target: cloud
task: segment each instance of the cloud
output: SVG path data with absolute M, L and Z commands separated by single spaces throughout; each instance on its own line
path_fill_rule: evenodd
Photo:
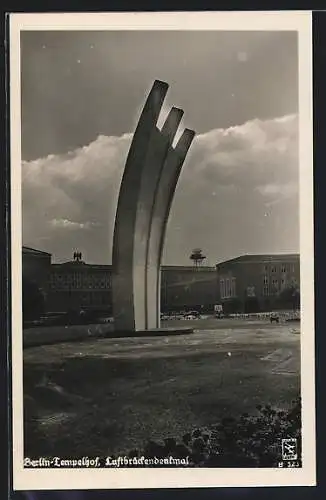
M 191 148 L 178 184 L 169 221 L 165 252 L 165 263 L 186 263 L 193 247 L 199 246 L 204 248 L 211 264 L 221 259 L 244 253 L 294 251 L 298 249 L 298 120 L 296 114 L 269 120 L 256 119 L 235 127 L 212 130 L 196 137 Z M 131 140 L 131 133 L 117 137 L 100 136 L 88 145 L 63 155 L 52 155 L 22 164 L 23 200 L 23 240 L 25 244 L 43 248 L 53 253 L 58 260 L 68 259 L 75 248 L 80 249 L 88 262 L 110 262 L 113 230 L 118 193 L 126 157 Z
M 87 222 L 77 222 L 66 219 L 52 219 L 50 222 L 51 225 L 57 228 L 78 229 L 89 229 L 92 227 L 99 227 L 101 224 L 93 222 L 85 221 Z

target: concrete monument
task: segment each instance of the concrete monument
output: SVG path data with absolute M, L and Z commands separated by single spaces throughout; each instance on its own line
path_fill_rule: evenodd
M 156 80 L 147 98 L 131 143 L 121 184 L 116 215 L 113 242 L 113 310 L 115 330 L 123 332 L 151 330 L 160 327 L 160 270 L 166 227 L 174 194 L 181 169 L 195 134 L 193 130 L 185 129 L 176 146 L 171 146 L 184 112 L 176 107 L 172 108 L 161 130 L 156 126 L 168 88 L 168 83 Z

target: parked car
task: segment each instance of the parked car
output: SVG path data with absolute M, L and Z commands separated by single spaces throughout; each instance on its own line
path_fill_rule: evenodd
M 272 323 L 274 322 L 279 323 L 279 321 L 280 319 L 278 314 L 276 313 L 272 313 L 270 317 L 270 322 Z
M 182 314 L 176 314 L 174 317 L 174 319 L 178 320 L 182 320 L 186 317 Z
M 199 319 L 199 317 L 195 315 L 191 314 L 187 314 L 189 315 L 185 315 L 184 318 L 186 320 L 195 320 Z
M 195 310 L 191 310 L 189 311 L 190 310 L 183 312 L 184 317 L 191 316 L 194 318 L 192 319 L 200 319 L 201 315 L 200 312 L 199 312 Z
M 108 324 L 114 323 L 114 318 L 112 317 L 102 317 L 98 319 L 99 323 L 105 324 L 110 323 Z

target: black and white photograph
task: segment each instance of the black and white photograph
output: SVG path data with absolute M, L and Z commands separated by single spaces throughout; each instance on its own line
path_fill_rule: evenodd
M 311 18 L 309 12 L 274 12 L 111 14 L 12 14 L 10 29 L 12 310 L 13 474 L 15 489 L 50 489 L 211 486 L 315 485 L 314 384 L 314 298 L 311 49 Z

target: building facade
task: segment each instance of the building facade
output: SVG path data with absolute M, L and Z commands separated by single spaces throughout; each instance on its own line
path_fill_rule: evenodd
M 47 306 L 48 311 L 57 312 L 80 308 L 102 310 L 112 314 L 112 265 L 98 265 L 88 264 L 78 259 L 61 264 L 52 264 L 49 279 L 49 288 Z M 196 269 L 192 266 L 163 266 L 161 273 L 161 310 L 165 312 L 182 310 L 184 309 L 209 310 L 213 311 L 217 296 L 217 290 L 216 271 L 214 267 L 201 267 Z
M 163 266 L 161 273 L 161 309 L 163 312 L 193 309 L 198 311 L 213 312 L 218 296 L 216 271 L 214 267 L 202 266 L 197 267 L 191 266 Z
M 32 283 L 37 285 L 44 293 L 48 293 L 48 288 L 49 280 L 51 269 L 51 254 L 46 252 L 29 247 L 23 245 L 22 250 L 22 276 L 23 280 L 27 280 Z
M 54 312 L 60 312 L 79 309 L 92 309 L 101 310 L 112 313 L 112 269 L 110 265 L 98 265 L 88 264 L 80 260 L 76 260 L 60 264 L 52 264 L 49 280 L 49 289 L 47 305 L 48 310 Z
M 229 312 L 245 312 L 268 311 L 275 309 L 281 309 L 285 307 L 298 306 L 295 302 L 300 293 L 300 259 L 298 254 L 280 254 L 272 255 L 245 255 L 220 263 L 216 265 L 218 287 L 219 301 L 223 306 L 224 311 Z M 290 298 L 293 294 L 293 300 Z
M 214 312 L 214 305 L 221 304 L 225 313 L 267 311 L 298 306 L 297 300 L 300 295 L 300 259 L 298 254 L 278 254 L 276 255 L 244 255 L 218 264 L 214 267 L 202 266 L 163 266 L 161 272 L 161 311 L 166 312 L 186 310 L 195 310 L 205 312 Z M 93 309 L 112 314 L 112 266 L 89 264 L 82 261 L 80 253 L 75 253 L 71 262 L 51 264 L 51 254 L 25 246 L 22 248 L 23 279 L 37 285 L 45 296 L 46 310 L 50 312 L 60 312 L 79 309 Z

